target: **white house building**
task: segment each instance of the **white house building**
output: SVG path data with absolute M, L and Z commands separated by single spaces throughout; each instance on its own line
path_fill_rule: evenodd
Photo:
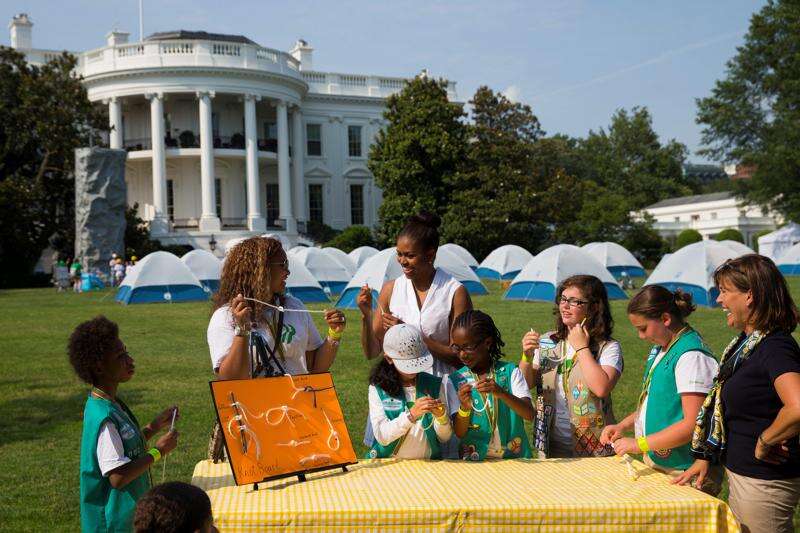
M 732 228 L 741 232 L 748 246 L 753 247 L 756 239 L 755 235 L 763 230 L 772 230 L 782 222 L 781 218 L 762 211 L 758 206 L 744 205 L 729 191 L 667 199 L 645 207 L 642 211 L 650 214 L 654 220 L 653 228 L 665 239 L 672 240 L 684 229 L 693 229 L 698 231 L 707 240 L 725 229 Z M 635 216 L 641 216 L 641 213 L 631 213 Z
M 313 67 L 313 47 L 299 39 L 289 52 L 262 46 L 243 36 L 184 31 L 156 33 L 139 42 L 130 42 L 127 32 L 111 31 L 104 47 L 75 53 L 78 58 L 77 74 L 82 75 L 90 100 L 107 107 L 111 129 L 108 146 L 127 150 L 126 178 L 129 206 L 138 203 L 140 216 L 150 222 L 152 235 L 165 243 L 187 244 L 208 249 L 211 239 L 222 244 L 230 239 L 269 232 L 283 233 L 294 243 L 308 221 L 319 221 L 338 229 L 354 224 L 375 225 L 382 195 L 366 165 L 369 148 L 381 126 L 386 97 L 402 89 L 407 78 L 316 71 Z M 26 55 L 30 63 L 44 63 L 61 52 L 33 48 L 32 21 L 23 13 L 10 22 L 11 46 Z M 448 86 L 449 98 L 456 99 L 454 82 Z

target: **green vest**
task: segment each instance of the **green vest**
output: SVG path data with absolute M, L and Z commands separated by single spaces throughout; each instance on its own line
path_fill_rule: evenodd
M 667 353 L 663 356 L 654 370 L 648 387 L 646 416 L 644 426 L 645 435 L 653 434 L 683 420 L 684 416 L 680 395 L 677 390 L 675 375 L 676 365 L 683 354 L 689 351 L 699 351 L 713 359 L 713 355 L 700 336 L 695 330 L 689 329 L 672 345 Z M 685 470 L 695 462 L 690 450 L 690 442 L 684 445 L 666 450 L 652 450 L 648 452 L 649 457 L 657 464 L 664 467 Z M 651 350 L 646 365 L 643 382 L 644 386 L 656 358 L 662 347 L 655 345 Z
M 426 397 L 439 398 L 441 385 L 441 379 L 425 372 L 417 373 L 416 386 L 416 398 Z M 402 414 L 406 412 L 406 401 L 390 396 L 382 388 L 375 386 L 380 398 L 386 415 L 389 420 L 393 420 Z M 420 420 L 421 426 L 426 428 L 425 434 L 431 450 L 431 459 L 441 459 L 441 452 L 438 437 L 433 426 L 434 422 L 432 413 L 426 413 Z M 366 458 L 387 458 L 392 456 L 399 448 L 405 437 L 401 437 L 385 446 L 380 444 L 376 439 Z
M 81 446 L 80 479 L 80 497 L 82 532 L 97 532 L 114 531 L 131 532 L 133 515 L 137 501 L 150 487 L 149 472 L 143 474 L 121 489 L 112 488 L 109 479 L 102 475 L 97 458 L 97 443 L 100 430 L 106 420 L 110 420 L 116 427 L 122 440 L 125 456 L 134 461 L 146 453 L 145 442 L 137 420 L 124 403 L 118 400 L 119 406 L 112 402 L 90 395 L 85 405 Z
M 523 419 L 503 402 L 493 397 L 491 403 L 491 409 L 496 410 L 496 421 L 501 445 L 504 450 L 503 458 L 531 458 L 531 452 L 525 431 Z M 470 425 L 468 431 L 460 441 L 459 450 L 459 456 L 466 460 L 483 460 L 486 456 L 494 431 L 488 416 L 489 408 L 479 412 L 473 409 L 470 419 Z M 496 361 L 494 366 L 495 378 L 496 383 L 505 390 L 511 392 L 511 375 L 516 366 L 512 363 L 501 361 Z M 449 375 L 456 392 L 462 383 L 471 380 L 471 373 L 469 368 L 465 366 Z M 474 387 L 471 392 L 474 407 L 480 408 L 484 407 L 484 399 Z

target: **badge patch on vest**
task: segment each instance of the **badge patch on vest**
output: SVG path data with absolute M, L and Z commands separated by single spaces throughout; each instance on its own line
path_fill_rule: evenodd
M 660 458 L 665 459 L 666 459 L 671 455 L 672 451 L 672 449 L 665 449 L 663 450 L 653 450 L 653 453 Z
M 404 402 L 398 399 L 394 398 L 387 398 L 382 401 L 383 409 L 393 411 L 402 410 L 404 406 Z
M 508 451 L 516 455 L 520 454 L 521 448 L 521 442 L 522 442 L 520 437 L 514 437 L 509 443 L 508 441 L 507 447 Z
M 133 438 L 136 434 L 134 428 L 130 424 L 124 423 L 120 428 L 119 434 L 123 440 L 129 440 Z

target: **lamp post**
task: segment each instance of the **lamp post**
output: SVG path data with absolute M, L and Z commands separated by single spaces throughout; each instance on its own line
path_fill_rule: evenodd
M 208 243 L 210 250 L 213 253 L 216 249 L 217 242 L 214 237 L 213 232 Z

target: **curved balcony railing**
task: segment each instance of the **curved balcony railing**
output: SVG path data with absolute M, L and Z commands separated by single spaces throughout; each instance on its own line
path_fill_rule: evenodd
M 251 44 L 201 40 L 176 40 L 174 41 L 148 41 L 129 44 L 113 45 L 89 51 L 79 55 L 79 72 L 86 78 L 116 71 L 163 67 L 207 67 L 234 68 L 263 71 L 280 74 L 301 80 L 299 61 L 286 52 Z

